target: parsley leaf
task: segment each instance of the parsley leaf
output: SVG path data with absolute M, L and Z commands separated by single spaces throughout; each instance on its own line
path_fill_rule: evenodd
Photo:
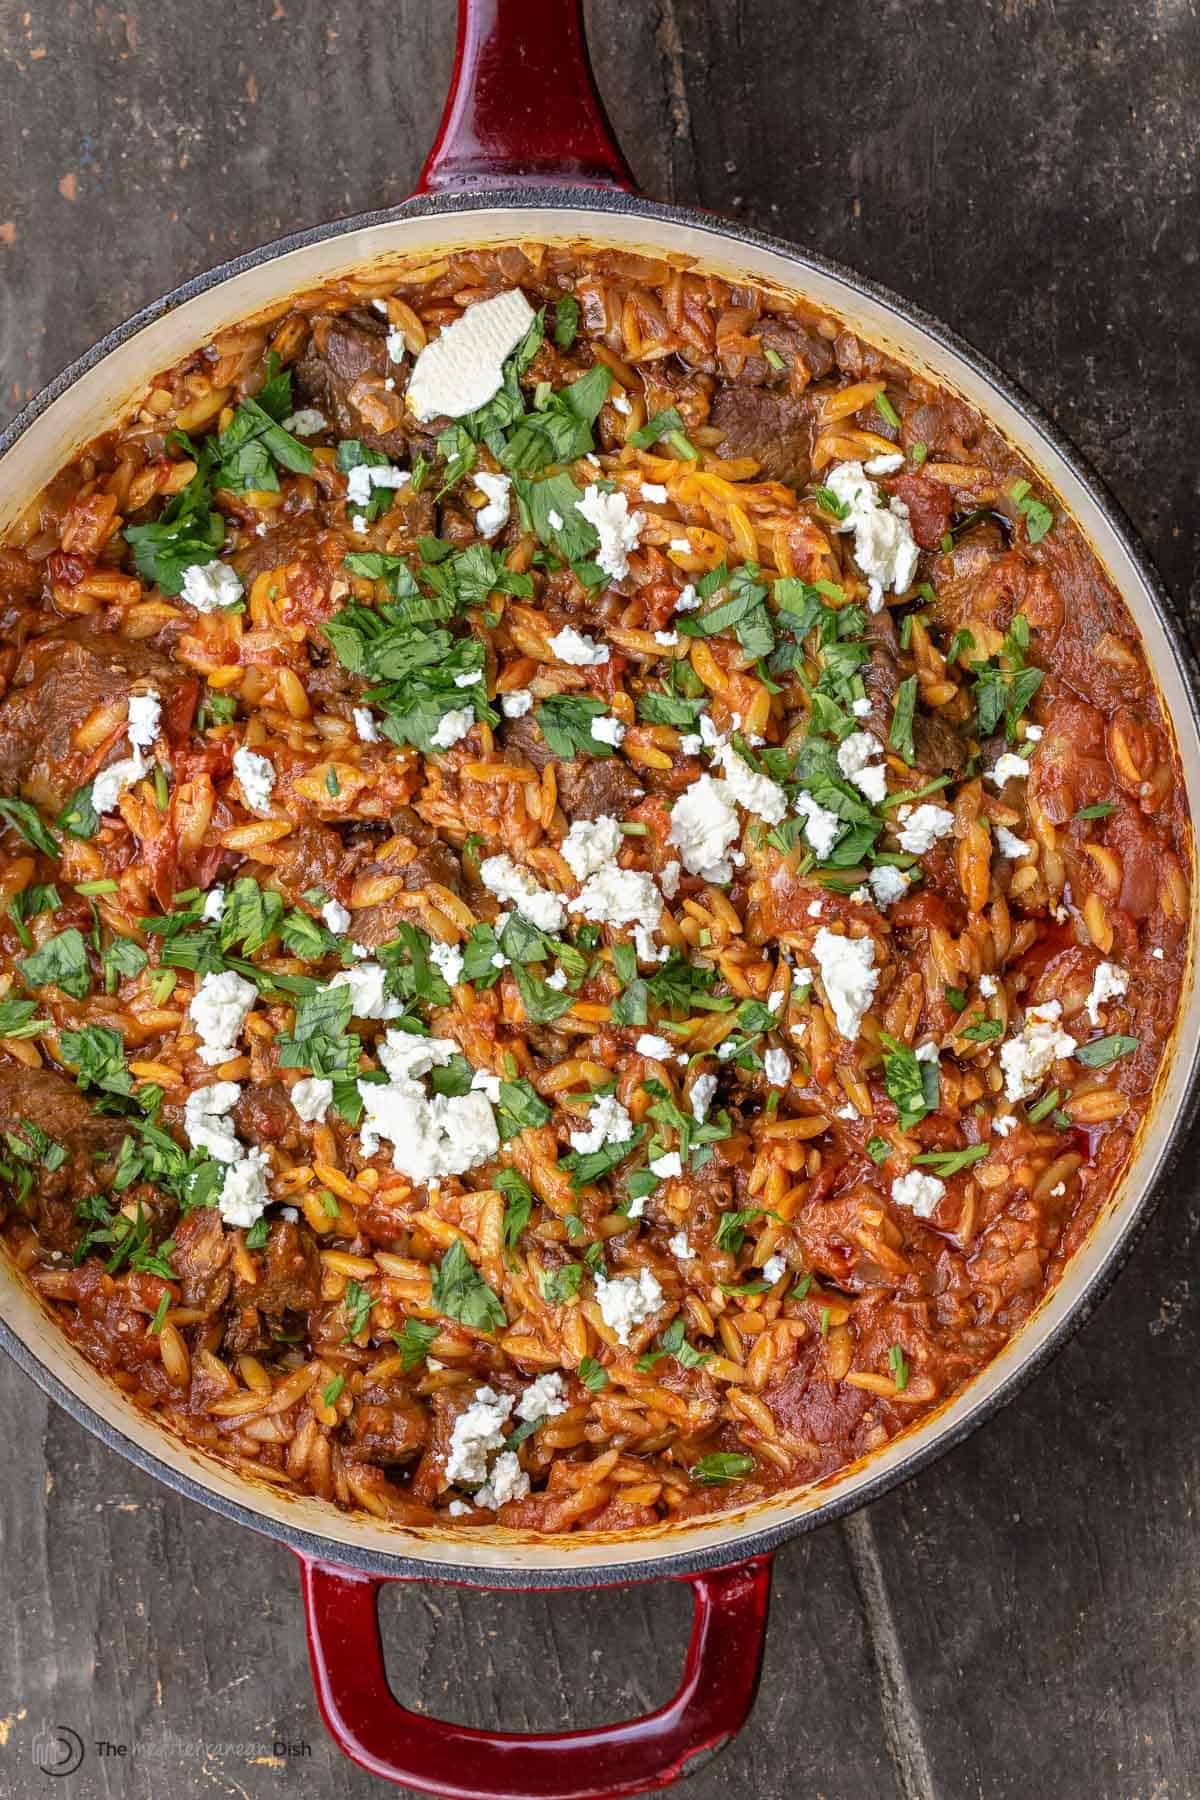
M 493 1332 L 507 1324 L 507 1316 L 499 1298 L 478 1273 L 460 1241 L 456 1240 L 449 1248 L 433 1274 L 431 1303 L 437 1312 L 483 1332 Z
M 690 1481 L 703 1486 L 715 1486 L 731 1483 L 751 1473 L 755 1466 L 754 1458 L 748 1454 L 727 1452 L 715 1452 L 700 1458 L 689 1470 Z
M 33 987 L 55 984 L 73 998 L 81 1000 L 87 997 L 92 983 L 85 941 L 77 928 L 72 927 L 50 938 L 32 955 L 18 961 L 17 966 L 25 980 Z
M 577 694 L 557 694 L 548 696 L 536 706 L 534 717 L 554 755 L 564 760 L 570 761 L 581 751 L 601 758 L 613 755 L 613 747 L 591 736 L 591 722 L 608 711 L 604 702 L 594 697 Z
M 912 1159 L 915 1164 L 930 1167 L 938 1177 L 950 1177 L 987 1156 L 992 1148 L 990 1143 L 984 1142 L 953 1151 L 921 1153 Z
M 1075 1059 L 1086 1067 L 1095 1068 L 1104 1067 L 1119 1059 L 1138 1047 L 1140 1041 L 1137 1037 L 1120 1034 L 1113 1034 L 1081 1044 L 1074 1053 Z
M 410 1317 L 405 1319 L 402 1331 L 391 1333 L 400 1350 L 402 1371 L 406 1373 L 425 1360 L 441 1328 L 436 1323 L 421 1321 Z
M 19 833 L 32 847 L 53 858 L 61 856 L 61 845 L 42 820 L 36 808 L 30 803 L 17 799 L 0 799 L 0 818 Z

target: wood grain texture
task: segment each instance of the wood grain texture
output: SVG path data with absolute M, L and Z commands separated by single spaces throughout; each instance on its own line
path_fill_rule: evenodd
M 1193 421 L 1200 356 L 1195 229 L 1199 125 L 1191 79 L 1200 51 L 1195 5 L 1107 0 L 844 0 L 833 14 L 771 0 L 593 0 L 588 10 L 598 76 L 631 162 L 649 192 L 726 211 L 846 261 L 942 315 L 1038 396 L 1120 498 L 1158 563 L 1183 618 L 1200 627 Z M 1188 1800 L 1200 1790 L 1200 1732 L 1194 1702 L 1200 1653 L 1200 1571 L 1194 1393 L 1200 1323 L 1193 1273 L 1200 1234 L 1199 1138 L 1184 1155 L 1157 1219 L 1102 1312 L 1025 1396 L 969 1444 L 855 1521 L 794 1544 L 780 1555 L 763 1685 L 750 1728 L 687 1785 L 694 1800 L 966 1800 Z M 431 139 L 452 54 L 451 0 L 229 0 L 203 12 L 174 0 L 0 0 L 0 419 L 123 316 L 190 274 L 292 227 L 404 198 Z M 382 1790 L 336 1754 L 316 1718 L 291 1555 L 165 1492 L 101 1447 L 3 1364 L 0 1385 L 9 1456 L 0 1509 L 6 1583 L 0 1619 L 0 1800 L 51 1790 L 69 1800 L 310 1794 L 353 1800 Z M 415 1586 L 390 1592 L 384 1608 L 391 1672 L 401 1698 L 458 1719 L 546 1728 L 612 1717 L 653 1704 L 669 1690 L 686 1642 L 688 1603 L 679 1589 L 500 1598 Z M 79 1773 L 54 1784 L 33 1770 L 29 1745 L 41 1722 L 71 1724 L 90 1744 Z M 99 1736 L 140 1747 L 137 1760 L 97 1756 Z M 275 1738 L 311 1746 L 308 1758 L 277 1758 Z

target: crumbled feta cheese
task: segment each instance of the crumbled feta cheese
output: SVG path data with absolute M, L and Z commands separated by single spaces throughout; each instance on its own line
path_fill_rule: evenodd
M 684 754 L 690 756 L 699 755 L 703 747 L 701 737 L 695 733 L 682 734 L 680 746 Z
M 405 354 L 406 344 L 403 332 L 399 327 L 391 327 L 388 331 L 386 337 L 386 349 L 389 362 L 396 363 L 401 363 Z M 386 316 L 386 305 L 382 310 Z
M 880 864 L 869 870 L 868 882 L 875 905 L 881 910 L 899 900 L 907 892 L 910 882 L 908 875 L 902 870 L 892 865 Z
M 675 604 L 675 612 L 688 612 L 698 610 L 702 602 L 694 584 L 688 583 L 678 593 Z
M 458 688 L 465 688 L 475 686 L 484 681 L 485 677 L 482 670 L 476 669 L 454 676 L 454 685 Z
M 626 733 L 626 726 L 616 717 L 608 715 L 601 715 L 593 718 L 590 727 L 590 735 L 595 741 L 617 748 L 622 744 Z
M 283 429 L 299 437 L 313 437 L 327 428 L 328 422 L 325 416 L 320 411 L 313 408 L 299 408 L 282 421 Z
M 1100 1009 L 1107 1001 L 1125 995 L 1129 986 L 1129 975 L 1117 965 L 1103 960 L 1096 969 L 1091 990 L 1085 1003 L 1089 1018 L 1094 1027 L 1101 1024 Z
M 220 921 L 224 910 L 226 890 L 221 884 L 210 890 L 206 895 L 201 915 L 203 922 L 216 923 Z
M 632 404 L 624 390 L 618 386 L 609 396 L 611 403 L 616 411 L 625 417 L 632 413 Z
M 762 1267 L 761 1273 L 763 1278 L 773 1285 L 786 1274 L 788 1266 L 784 1257 L 777 1254 L 770 1257 Z
M 837 465 L 826 477 L 826 484 L 848 510 L 844 519 L 833 526 L 837 532 L 854 532 L 854 558 L 868 579 L 868 608 L 875 613 L 882 608 L 884 591 L 902 593 L 912 584 L 919 552 L 911 530 L 907 505 L 896 496 L 884 507 L 878 491 L 859 462 L 850 461 Z
M 639 1055 L 662 1061 L 672 1054 L 673 1047 L 669 1041 L 656 1033 L 644 1032 L 636 1039 L 635 1049 Z
M 644 1215 L 646 1203 L 646 1195 L 638 1195 L 627 1202 L 625 1209 L 625 1216 L 631 1220 L 640 1220 Z
M 411 473 L 389 464 L 373 465 L 363 463 L 351 468 L 347 474 L 347 502 L 353 506 L 367 507 L 370 503 L 374 489 L 397 490 L 411 482 Z
M 814 971 L 806 967 L 793 967 L 793 985 L 795 991 L 802 991 L 805 987 L 810 986 L 814 979 Z
M 143 693 L 131 694 L 128 703 L 128 734 L 131 745 L 140 753 L 152 748 L 158 736 L 161 718 L 160 695 L 152 689 Z
M 989 775 L 989 779 L 998 787 L 1003 787 L 1009 780 L 1028 778 L 1030 771 L 1030 763 L 1026 758 L 1005 751 L 997 760 Z
M 340 971 L 333 976 L 329 984 L 331 988 L 346 986 L 351 990 L 351 1016 L 363 1019 L 385 1019 L 397 1017 L 403 1010 L 401 1003 L 387 995 L 386 988 L 386 971 L 377 961 L 359 961 L 356 966 Z
M 820 899 L 814 899 L 809 905 L 806 910 L 809 917 L 814 918 L 819 918 L 822 913 L 823 907 Z
M 435 941 L 431 943 L 429 954 L 430 960 L 442 975 L 448 985 L 452 987 L 461 981 L 464 965 L 464 955 L 457 946 Z
M 1151 955 L 1155 960 L 1164 961 L 1165 953 L 1161 947 L 1156 946 L 1151 949 Z
M 847 1122 L 856 1122 L 860 1117 L 858 1110 L 850 1101 L 836 1110 L 835 1116 Z
M 871 894 L 869 888 L 865 885 L 861 885 L 852 890 L 849 896 L 850 900 L 856 904 L 865 905 L 871 900 Z
M 659 885 L 664 896 L 669 900 L 674 899 L 678 892 L 681 873 L 681 866 L 679 862 L 673 860 L 664 865 L 659 875 Z
M 247 1015 L 257 1000 L 258 991 L 254 984 L 232 970 L 205 974 L 189 1005 L 189 1014 L 202 1043 L 198 1052 L 201 1062 L 214 1067 L 237 1056 L 236 1041 Z
M 329 899 L 321 909 L 321 917 L 328 929 L 335 935 L 342 935 L 349 929 L 352 919 L 351 911 L 335 899 Z
M 562 899 L 541 886 L 527 870 L 514 863 L 506 853 L 486 858 L 480 866 L 480 876 L 484 886 L 502 902 L 510 905 L 541 930 L 553 933 L 560 930 L 567 914 Z
M 253 1148 L 228 1168 L 217 1204 L 223 1221 L 236 1228 L 250 1229 L 262 1215 L 270 1198 L 267 1182 L 269 1163 L 265 1152 L 258 1148 Z
M 690 540 L 685 537 L 670 540 L 668 547 L 671 551 L 680 554 L 686 555 L 691 553 L 691 548 Z
M 184 1113 L 184 1129 L 192 1148 L 206 1150 L 218 1163 L 233 1164 L 243 1153 L 243 1148 L 228 1117 L 239 1098 L 241 1089 L 235 1082 L 219 1082 L 195 1089 L 186 1099 Z
M 567 1410 L 567 1402 L 563 1395 L 563 1378 L 559 1372 L 549 1372 L 536 1378 L 524 1392 L 516 1404 L 516 1415 L 523 1420 L 535 1421 L 560 1415 Z
M 766 1080 L 771 1087 L 785 1087 L 791 1078 L 791 1064 L 786 1052 L 780 1049 L 771 1048 L 764 1053 L 763 1064 Z
M 731 880 L 731 869 L 724 856 L 739 835 L 740 825 L 729 784 L 704 774 L 689 786 L 676 802 L 671 814 L 670 842 L 679 848 L 683 862 L 689 873 L 700 875 L 704 880 L 722 883 Z
M 656 643 L 667 648 L 673 648 L 678 646 L 680 640 L 678 632 L 657 630 L 653 633 Z
M 598 532 L 599 544 L 595 559 L 601 569 L 614 581 L 624 579 L 629 569 L 628 556 L 638 545 L 641 531 L 645 524 L 645 515 L 640 512 L 630 514 L 626 495 L 618 491 L 607 493 L 593 483 L 587 487 L 582 498 L 574 504 L 578 512 Z
M 530 1492 L 530 1479 L 528 1474 L 522 1469 L 516 1451 L 502 1451 L 493 1465 L 488 1480 L 475 1492 L 474 1503 L 478 1507 L 496 1511 L 508 1501 L 525 1497 Z
M 766 1000 L 766 1005 L 771 1012 L 778 1013 L 782 1008 L 785 996 L 782 989 L 776 989 L 768 993 Z
M 782 820 L 787 810 L 787 797 L 783 788 L 768 777 L 757 772 L 728 745 L 721 752 L 721 761 L 729 791 L 737 802 L 772 826 Z
M 487 504 L 477 510 L 475 516 L 476 527 L 483 538 L 490 538 L 498 533 L 507 522 L 511 513 L 511 478 L 502 474 L 491 474 L 485 471 L 477 471 L 472 478 L 476 486 L 486 497 Z
M 476 1070 L 472 1078 L 471 1085 L 472 1090 L 484 1093 L 493 1105 L 499 1104 L 501 1096 L 501 1078 L 493 1073 L 485 1070 Z
M 240 785 L 244 802 L 251 810 L 264 811 L 269 805 L 276 777 L 274 767 L 268 758 L 242 746 L 235 751 L 233 758 L 233 769 Z
M 979 983 L 979 990 L 982 997 L 991 998 L 995 996 L 998 991 L 998 984 L 996 978 L 985 973 L 980 976 Z
M 1057 1025 L 1062 1010 L 1060 1002 L 1052 1001 L 1027 1009 L 1023 1030 L 1000 1047 L 999 1058 L 1005 1077 L 1005 1097 L 1011 1102 L 1020 1101 L 1032 1094 L 1047 1071 L 1055 1061 L 1073 1056 L 1077 1042 Z
M 883 749 L 876 737 L 870 731 L 854 731 L 843 740 L 837 749 L 837 763 L 842 774 L 851 779 L 883 754 Z
M 393 1142 L 392 1167 L 417 1182 L 427 1183 L 454 1175 L 460 1175 L 495 1156 L 499 1149 L 499 1134 L 491 1104 L 484 1093 L 473 1089 L 463 1096 L 426 1095 L 416 1081 L 404 1077 L 385 1086 L 360 1080 L 357 1086 L 365 1107 L 360 1132 L 363 1152 L 373 1155 L 381 1137 Z
M 693 1116 L 697 1123 L 704 1123 L 710 1106 L 718 1085 L 718 1077 L 714 1074 L 702 1074 L 693 1082 L 690 1092 L 689 1099 Z
M 290 1089 L 290 1101 L 300 1120 L 307 1123 L 323 1123 L 333 1096 L 333 1082 L 329 1078 L 309 1077 L 298 1082 Z
M 900 826 L 899 839 L 902 850 L 914 855 L 924 854 L 941 838 L 952 832 L 954 827 L 954 814 L 947 809 L 926 802 L 916 807 L 901 807 L 896 819 Z
M 636 1276 L 622 1276 L 611 1279 L 596 1279 L 596 1300 L 606 1327 L 615 1334 L 622 1346 L 628 1346 L 632 1330 L 654 1314 L 662 1304 L 663 1293 L 657 1279 L 643 1267 Z
M 664 485 L 647 482 L 642 482 L 640 490 L 641 498 L 651 504 L 658 504 L 665 503 L 668 498 L 668 490 Z
M 380 735 L 373 716 L 369 708 L 365 706 L 360 706 L 353 709 L 353 718 L 356 734 L 360 741 L 368 743 L 375 743 L 380 741 Z
M 559 849 L 575 877 L 581 882 L 615 862 L 623 840 L 619 822 L 611 815 L 600 814 L 594 819 L 576 819 Z
M 869 697 L 861 696 L 852 701 L 850 708 L 852 715 L 857 718 L 864 718 L 869 716 L 872 710 L 872 703 Z
M 448 1482 L 475 1488 L 487 1478 L 489 1455 L 503 1448 L 506 1424 L 514 1405 L 513 1396 L 499 1394 L 488 1385 L 478 1389 L 470 1405 L 456 1419 L 452 1430 L 445 1471 Z
M 1066 1186 L 1065 1182 L 1060 1182 L 1050 1189 L 1050 1197 L 1062 1197 L 1066 1192 Z
M 452 1500 L 446 1510 L 451 1517 L 461 1517 L 470 1514 L 474 1509 L 473 1504 L 460 1500 Z M 434 1359 L 427 1359 L 427 1363 L 432 1367 Z
M 996 1135 L 1006 1138 L 1017 1125 L 1018 1121 L 1014 1114 L 1003 1114 L 995 1116 L 992 1120 L 992 1128 Z
M 693 1258 L 694 1254 L 687 1237 L 686 1230 L 681 1229 L 668 1242 L 668 1250 L 680 1260 L 689 1260 Z
M 436 729 L 429 740 L 434 749 L 448 750 L 468 735 L 475 722 L 475 712 L 473 706 L 461 709 L 452 709 L 443 714 Z
M 1044 728 L 1034 724 L 1026 724 L 1024 728 L 1024 734 L 1026 741 L 1036 743 L 1040 741 L 1043 735 Z
M 878 455 L 863 463 L 865 474 L 875 477 L 887 476 L 896 473 L 904 464 L 905 459 L 903 453 L 893 452 Z
M 521 290 L 514 289 L 468 307 L 460 317 L 423 348 L 416 359 L 407 390 L 408 406 L 421 423 L 443 415 L 457 419 L 487 404 L 503 386 L 503 362 L 525 337 L 535 316 Z
M 647 1164 L 651 1173 L 661 1179 L 670 1179 L 682 1175 L 682 1159 L 679 1151 L 670 1151 Z
M 555 509 L 550 509 L 547 514 L 547 522 L 552 529 L 556 531 L 562 531 L 564 524 L 563 516 Z
M 452 1039 L 427 1037 L 402 1029 L 392 1029 L 387 1031 L 377 1048 L 379 1059 L 385 1071 L 393 1081 L 409 1080 L 426 1075 L 434 1069 L 447 1066 L 458 1051 L 458 1044 Z
M 572 626 L 567 626 L 548 639 L 549 648 L 559 661 L 578 667 L 598 666 L 608 663 L 611 654 L 608 645 L 599 645 L 589 635 L 579 633 Z
M 649 935 L 656 930 L 661 920 L 663 905 L 662 898 L 652 876 L 645 872 L 626 870 L 611 864 L 588 877 L 578 897 L 568 902 L 569 910 L 594 923 L 616 926 L 634 926 Z M 639 945 L 639 954 L 648 954 Z
M 946 1191 L 945 1183 L 937 1177 L 915 1169 L 893 1181 L 891 1195 L 894 1202 L 911 1210 L 917 1218 L 930 1218 Z
M 879 971 L 874 967 L 875 945 L 871 936 L 853 939 L 833 933 L 823 926 L 816 934 L 813 950 L 837 1027 L 842 1037 L 851 1042 L 857 1038 L 862 1017 L 869 1006 L 879 979 Z
M 594 1153 L 608 1144 L 623 1143 L 631 1137 L 634 1129 L 631 1117 L 625 1107 L 612 1096 L 602 1095 L 592 1102 L 588 1126 L 571 1132 L 568 1137 L 573 1150 L 584 1155 Z
M 996 829 L 996 839 L 997 845 L 1004 857 L 1010 860 L 1016 860 L 1033 853 L 1034 845 L 1019 838 L 1003 825 L 998 825 Z
M 502 694 L 500 698 L 501 711 L 506 718 L 513 719 L 523 717 L 529 713 L 533 704 L 533 695 L 530 689 L 514 689 Z
M 198 612 L 207 613 L 237 604 L 243 598 L 244 588 L 241 579 L 231 565 L 218 559 L 205 564 L 192 564 L 183 573 L 182 598 Z
M 103 815 L 114 810 L 121 793 L 147 773 L 148 766 L 138 753 L 132 757 L 121 760 L 102 770 L 93 780 L 91 792 L 91 802 L 97 814 Z
M 836 813 L 822 806 L 805 791 L 801 790 L 796 795 L 795 810 L 804 820 L 804 833 L 809 845 L 818 859 L 823 860 L 829 856 L 842 829 L 842 821 Z

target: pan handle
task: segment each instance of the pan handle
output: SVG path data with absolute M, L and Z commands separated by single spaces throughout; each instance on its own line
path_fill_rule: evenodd
M 633 190 L 632 176 L 611 131 L 593 77 L 583 29 L 582 0 L 459 0 L 457 52 L 448 96 L 437 138 L 419 178 L 416 193 L 479 191 L 522 184 L 575 185 Z
M 681 1685 L 670 1702 L 641 1718 L 584 1730 L 544 1734 L 484 1731 L 434 1719 L 400 1706 L 387 1684 L 376 1602 L 383 1579 L 301 1556 L 309 1646 L 320 1712 L 340 1748 L 357 1764 L 377 1777 L 448 1800 L 613 1800 L 670 1785 L 697 1754 L 718 1751 L 739 1731 L 751 1707 L 758 1680 L 768 1608 L 770 1556 L 683 1577 L 693 1588 L 694 1617 Z

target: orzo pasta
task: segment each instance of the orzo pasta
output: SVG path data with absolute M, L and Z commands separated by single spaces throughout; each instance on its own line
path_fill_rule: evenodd
M 186 1439 L 268 1480 L 394 1521 L 627 1532 L 828 1474 L 908 1428 L 981 1369 L 1036 1307 L 1123 1171 L 1172 1032 L 1186 953 L 1190 842 L 1172 740 L 1134 625 L 1079 533 L 1000 437 L 965 405 L 800 302 L 636 255 L 520 245 L 362 275 L 225 334 L 170 371 L 32 503 L 0 551 L 0 1175 L 7 1249 L 87 1357 Z

